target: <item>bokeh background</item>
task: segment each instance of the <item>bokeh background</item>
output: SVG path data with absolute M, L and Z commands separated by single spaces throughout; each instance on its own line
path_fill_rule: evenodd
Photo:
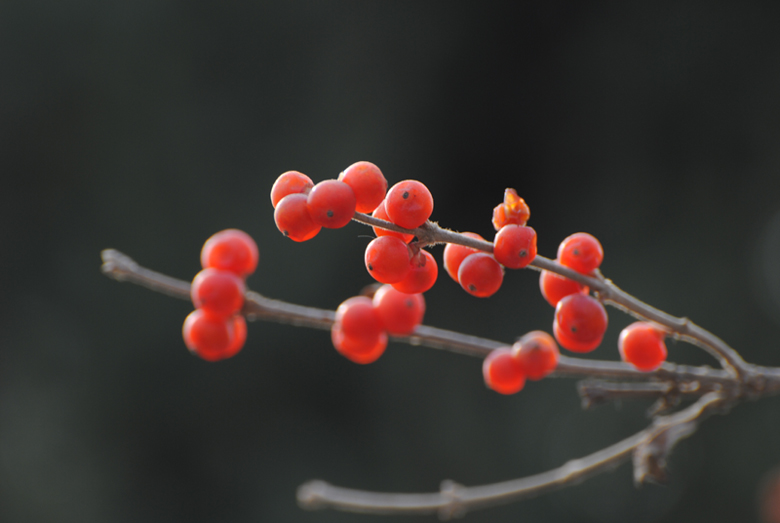
M 420 492 L 436 490 L 443 478 L 474 486 L 540 472 L 613 443 L 646 426 L 644 402 L 581 410 L 572 380 L 533 382 L 518 396 L 504 398 L 484 388 L 478 359 L 396 344 L 374 365 L 358 366 L 336 355 L 325 332 L 264 323 L 251 323 L 246 348 L 233 360 L 211 365 L 189 355 L 181 339 L 181 323 L 193 306 L 100 275 L 100 249 L 117 247 L 148 267 L 188 280 L 199 270 L 199 250 L 206 237 L 229 226 L 247 230 L 260 244 L 261 263 L 248 285 L 270 297 L 331 309 L 370 282 L 361 258 L 371 230 L 354 224 L 296 245 L 275 230 L 268 194 L 275 177 L 292 168 L 325 180 L 359 159 L 379 164 L 391 183 L 410 177 L 424 181 L 435 195 L 434 219 L 449 227 L 491 235 L 490 213 L 509 185 L 530 203 L 541 253 L 553 257 L 560 239 L 583 230 L 600 237 L 607 253 L 602 270 L 613 280 L 650 303 L 712 329 L 754 363 L 780 366 L 780 3 L 767 1 L 615 2 L 376 2 L 140 0 L 116 2 L 19 0 L 0 3 L 0 450 L 0 520 L 19 522 L 307 522 L 432 521 L 435 517 L 395 518 L 300 510 L 295 501 L 296 486 L 313 477 L 364 489 Z M 755 522 L 760 478 L 780 464 L 780 398 L 769 398 L 711 418 L 673 454 L 671 486 L 633 489 L 629 465 L 556 494 L 468 514 L 471 522 Z M 427 323 L 509 342 L 527 330 L 551 328 L 552 310 L 539 295 L 536 272 L 510 272 L 501 290 L 488 301 L 468 296 L 442 272 L 438 285 L 427 294 Z M 609 334 L 594 358 L 617 359 L 615 339 L 630 319 L 611 309 Z M 675 362 L 713 363 L 694 349 L 680 343 L 670 349 Z

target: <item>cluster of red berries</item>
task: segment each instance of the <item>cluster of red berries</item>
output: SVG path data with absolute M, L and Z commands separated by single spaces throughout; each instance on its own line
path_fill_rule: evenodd
M 489 297 L 499 289 L 503 281 L 504 267 L 515 269 L 524 268 L 533 261 L 537 253 L 537 236 L 533 228 L 525 226 L 531 214 L 530 210 L 524 200 L 518 196 L 514 189 L 506 189 L 503 203 L 494 208 L 493 225 L 497 232 L 494 238 L 492 255 L 469 247 L 450 243 L 444 249 L 444 264 L 446 272 L 469 293 L 478 297 Z M 465 235 L 475 239 L 484 240 L 479 234 L 467 232 Z
M 192 353 L 208 361 L 216 361 L 231 357 L 238 353 L 246 342 L 247 330 L 246 322 L 240 312 L 244 304 L 244 296 L 246 291 L 245 278 L 256 270 L 259 257 L 257 245 L 249 235 L 240 230 L 228 229 L 215 234 L 206 241 L 201 252 L 201 262 L 203 269 L 195 277 L 191 286 L 191 297 L 196 310 L 189 314 L 185 320 L 182 331 L 185 344 Z
M 483 375 L 486 385 L 490 388 L 502 394 L 513 394 L 519 391 L 524 387 L 526 379 L 539 380 L 550 374 L 557 366 L 559 355 L 558 347 L 554 339 L 544 331 L 532 331 L 523 336 L 510 348 L 500 348 L 492 351 L 483 362 Z
M 387 181 L 377 166 L 369 162 L 357 162 L 346 169 L 337 180 L 327 180 L 314 185 L 309 177 L 296 171 L 285 172 L 274 183 L 271 193 L 277 227 L 285 235 L 296 241 L 305 241 L 316 235 L 322 228 L 339 228 L 347 224 L 357 212 L 368 213 L 406 229 L 414 230 L 428 221 L 433 209 L 433 197 L 423 183 L 406 179 L 387 190 Z M 492 222 L 496 231 L 492 254 L 459 244 L 446 244 L 443 257 L 445 271 L 468 292 L 476 297 L 490 297 L 501 287 L 505 268 L 519 269 L 528 266 L 537 255 L 537 237 L 534 229 L 526 225 L 530 215 L 530 208 L 514 189 L 506 189 L 503 202 L 494 208 Z M 559 345 L 574 352 L 590 352 L 601 344 L 608 325 L 607 313 L 601 302 L 589 294 L 589 288 L 575 281 L 543 270 L 539 279 L 542 295 L 555 309 L 553 333 Z M 400 293 L 416 296 L 431 288 L 439 275 L 435 258 L 417 242 L 411 243 L 415 235 L 373 227 L 377 237 L 368 244 L 365 253 L 365 266 L 373 278 Z M 385 350 L 388 329 L 376 317 L 375 306 L 368 297 L 355 297 L 343 303 L 337 312 L 337 320 L 332 332 L 333 342 L 341 353 L 360 363 L 374 361 Z M 619 345 L 621 357 L 641 370 L 654 370 L 665 360 L 664 330 L 646 322 L 630 326 L 621 334 Z M 590 275 L 601 265 L 604 253 L 598 239 L 586 233 L 577 233 L 566 238 L 559 246 L 557 262 L 581 274 Z M 522 388 L 526 377 L 547 375 L 519 369 L 522 358 L 518 349 L 510 356 L 500 349 L 485 360 L 485 378 L 490 387 L 503 392 Z M 543 346 L 553 345 L 555 357 L 548 358 L 554 370 L 558 352 L 556 343 L 548 336 Z M 495 375 L 512 376 L 512 386 L 501 385 L 502 379 L 490 377 L 495 365 Z M 466 232 L 465 236 L 484 241 L 479 234 Z M 534 340 L 542 339 L 541 334 L 534 333 Z
M 590 352 L 601 344 L 608 322 L 606 310 L 599 300 L 589 295 L 588 287 L 562 276 L 543 270 L 540 277 L 540 286 L 543 297 L 556 309 L 552 332 L 560 345 L 574 352 Z M 643 371 L 655 370 L 665 361 L 667 353 L 664 341 L 665 331 L 659 327 L 647 322 L 636 322 L 622 331 L 618 344 L 621 357 L 624 361 Z M 566 238 L 559 246 L 557 260 L 562 265 L 582 274 L 590 275 L 600 266 L 604 255 L 602 247 L 596 238 L 586 233 L 576 233 Z
M 356 212 L 368 213 L 406 229 L 416 229 L 427 221 L 433 211 L 433 198 L 426 186 L 417 180 L 403 180 L 387 190 L 387 181 L 378 167 L 372 163 L 361 161 L 352 165 L 342 172 L 337 180 L 326 180 L 314 185 L 310 178 L 298 171 L 289 171 L 280 175 L 272 187 L 271 199 L 275 209 L 274 217 L 277 227 L 286 236 L 298 242 L 313 238 L 322 228 L 340 228 L 347 224 Z M 432 255 L 418 246 L 408 244 L 415 236 L 374 227 L 377 237 L 366 247 L 365 262 L 369 274 L 380 283 L 392 284 L 397 289 L 408 294 L 422 293 L 431 288 L 438 275 L 438 266 Z
M 371 162 L 357 162 L 342 172 L 337 180 L 330 179 L 314 184 L 308 176 L 297 171 L 288 171 L 279 176 L 271 189 L 271 201 L 275 209 L 274 218 L 278 229 L 286 236 L 297 242 L 309 240 L 319 233 L 322 227 L 335 229 L 345 226 L 352 218 L 355 212 L 372 212 L 384 200 L 387 189 L 387 181 L 379 169 Z
M 400 291 L 387 284 L 380 287 L 372 297 L 364 296 L 356 296 L 348 299 L 341 304 L 336 311 L 335 321 L 331 329 L 331 335 L 334 346 L 339 353 L 355 363 L 366 364 L 376 361 L 385 351 L 388 340 L 388 334 L 401 336 L 411 334 L 422 321 L 425 310 L 425 302 L 421 293 L 408 294 Z

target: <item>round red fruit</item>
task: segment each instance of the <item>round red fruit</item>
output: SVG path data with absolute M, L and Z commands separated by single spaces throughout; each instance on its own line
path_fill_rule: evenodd
M 381 319 L 374 307 L 372 299 L 365 296 L 355 296 L 346 300 L 340 304 L 336 311 L 335 322 L 339 324 L 344 335 L 354 342 L 369 346 L 373 345 L 384 329 Z
M 309 240 L 318 234 L 322 227 L 314 222 L 311 217 L 308 210 L 308 199 L 306 194 L 291 194 L 284 197 L 277 206 L 274 213 L 274 219 L 278 229 L 285 236 L 297 242 L 301 242 Z
M 512 356 L 512 351 L 508 348 L 499 348 L 492 351 L 485 359 L 483 363 L 483 376 L 487 387 L 499 393 L 507 395 L 517 393 L 524 387 L 525 381 L 525 376 L 517 359 Z
M 191 297 L 195 307 L 205 309 L 214 315 L 231 316 L 242 309 L 246 290 L 244 280 L 231 272 L 217 269 L 204 269 L 197 274 L 193 280 L 191 287 Z
M 377 360 L 384 352 L 388 342 L 387 333 L 381 332 L 372 343 L 368 343 L 364 340 L 356 340 L 345 335 L 340 323 L 334 323 L 331 329 L 331 337 L 334 346 L 339 353 L 354 363 L 363 364 L 368 364 Z
M 503 268 L 495 259 L 492 255 L 482 252 L 468 255 L 460 265 L 458 272 L 458 280 L 464 290 L 477 297 L 488 297 L 494 294 L 500 287 L 502 283 L 504 274 Z
M 457 244 L 449 243 L 444 247 L 443 258 L 444 268 L 453 280 L 458 281 L 458 272 L 460 265 L 467 256 L 475 253 L 482 252 L 476 249 Z M 463 235 L 473 239 L 484 240 L 484 238 L 478 234 L 466 231 Z
M 415 180 L 405 180 L 396 184 L 389 190 L 385 199 L 385 209 L 392 222 L 406 229 L 414 229 L 424 224 L 432 214 L 433 206 L 433 199 L 431 193 L 424 184 Z
M 425 302 L 422 294 L 408 294 L 397 290 L 391 285 L 382 285 L 373 296 L 373 304 L 376 311 L 379 316 L 386 331 L 390 334 L 402 336 L 411 334 L 417 326 L 421 324 L 425 310 Z
M 212 235 L 205 243 L 201 252 L 201 263 L 203 268 L 212 268 L 230 271 L 239 276 L 244 277 L 254 272 L 258 264 L 259 254 L 257 245 L 247 233 L 236 229 L 227 229 Z
M 325 180 L 315 185 L 309 193 L 307 202 L 309 214 L 314 222 L 323 227 L 333 229 L 342 227 L 349 223 L 354 215 L 356 207 L 356 197 L 351 187 L 345 183 L 337 180 Z
M 352 165 L 340 174 L 338 180 L 342 181 L 351 187 L 356 197 L 356 211 L 363 213 L 370 213 L 374 211 L 380 203 L 384 200 L 388 185 L 384 176 L 378 167 L 371 162 L 361 161 Z
M 381 236 L 371 241 L 366 248 L 365 261 L 366 268 L 373 278 L 382 283 L 395 283 L 400 281 L 408 274 L 411 269 L 410 261 L 411 257 L 409 246 L 398 238 L 390 236 Z
M 558 259 L 561 264 L 583 274 L 588 274 L 601 265 L 604 256 L 603 249 L 599 241 L 594 237 L 587 233 L 577 233 L 568 237 L 559 245 L 558 254 Z
M 508 268 L 517 269 L 526 267 L 536 257 L 537 251 L 537 237 L 534 228 L 520 225 L 510 224 L 501 228 L 496 234 L 494 240 L 494 248 L 493 255 L 499 263 Z
M 297 193 L 307 194 L 313 187 L 313 181 L 306 175 L 297 171 L 288 171 L 279 176 L 272 186 L 271 193 L 271 199 L 274 209 L 284 197 L 290 194 L 299 194 Z
M 576 281 L 569 279 L 549 271 L 543 270 L 540 275 L 540 289 L 544 299 L 554 307 L 555 307 L 562 298 L 576 293 L 587 294 L 589 289 Z
M 606 311 L 601 303 L 593 297 L 583 294 L 572 294 L 560 300 L 556 308 L 553 332 L 559 344 L 565 348 L 575 352 L 588 352 L 600 345 L 607 327 L 608 320 Z
M 411 257 L 410 264 L 410 270 L 404 278 L 398 282 L 392 284 L 392 286 L 403 293 L 412 294 L 422 293 L 428 291 L 434 284 L 438 275 L 438 266 L 434 257 L 427 251 L 421 249 L 417 254 Z
M 622 330 L 618 342 L 619 352 L 623 361 L 632 365 L 641 371 L 653 371 L 660 367 L 667 357 L 667 350 L 664 340 L 666 333 L 660 328 L 648 322 L 634 322 Z
M 528 379 L 535 380 L 540 380 L 554 371 L 557 365 L 559 357 L 559 352 L 558 347 L 553 337 L 543 331 L 531 331 L 520 338 L 513 346 L 513 355 L 520 364 L 524 374 Z
M 192 353 L 208 361 L 218 361 L 235 355 L 241 348 L 246 338 L 246 326 L 244 318 L 239 315 L 231 317 L 217 316 L 209 313 L 203 309 L 197 309 L 188 315 L 184 323 L 182 331 L 185 344 Z

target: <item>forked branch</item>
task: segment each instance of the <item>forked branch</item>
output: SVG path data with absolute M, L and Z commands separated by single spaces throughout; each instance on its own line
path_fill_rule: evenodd
M 585 405 L 618 399 L 643 398 L 658 399 L 653 414 L 675 407 L 684 399 L 697 400 L 692 405 L 671 415 L 656 417 L 648 428 L 616 444 L 547 472 L 506 482 L 467 488 L 450 481 L 443 482 L 440 492 L 425 494 L 397 494 L 369 492 L 336 487 L 322 481 L 311 481 L 299 488 L 298 501 L 306 508 L 326 508 L 379 514 L 396 513 L 412 514 L 437 512 L 444 518 L 459 516 L 472 509 L 536 496 L 583 480 L 633 458 L 635 482 L 664 481 L 666 457 L 679 440 L 693 433 L 704 416 L 719 407 L 724 409 L 744 398 L 754 398 L 780 392 L 780 369 L 749 365 L 723 341 L 685 318 L 677 318 L 652 307 L 626 293 L 596 271 L 591 275 L 583 275 L 539 255 L 530 266 L 537 270 L 548 270 L 587 285 L 602 301 L 641 319 L 652 321 L 666 328 L 671 335 L 699 346 L 714 356 L 724 368 L 682 366 L 666 362 L 653 372 L 641 372 L 622 362 L 601 361 L 561 356 L 553 377 L 589 378 L 580 383 L 578 389 Z M 268 298 L 248 290 L 242 312 L 250 320 L 264 320 L 328 330 L 335 321 L 334 311 L 302 306 Z M 119 251 L 109 249 L 102 252 L 104 274 L 119 281 L 128 281 L 180 299 L 190 300 L 190 283 L 142 267 Z M 430 347 L 482 358 L 505 343 L 422 325 L 411 336 L 393 337 L 394 341 Z M 415 230 L 407 230 L 367 215 L 356 213 L 354 219 L 362 223 L 416 235 L 418 244 L 454 243 L 492 253 L 493 244 L 444 229 L 430 221 Z

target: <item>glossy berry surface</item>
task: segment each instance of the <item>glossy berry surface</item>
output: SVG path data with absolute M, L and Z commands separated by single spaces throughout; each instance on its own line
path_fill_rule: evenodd
M 569 295 L 579 293 L 584 294 L 588 294 L 588 287 L 552 272 L 543 270 L 540 274 L 540 288 L 542 295 L 546 301 L 555 307 L 561 299 Z
M 285 236 L 297 242 L 301 242 L 309 240 L 318 234 L 322 227 L 314 222 L 311 217 L 308 210 L 308 200 L 307 195 L 298 193 L 285 196 L 278 204 L 274 213 L 274 220 L 279 231 Z
M 343 227 L 351 221 L 356 208 L 356 197 L 351 187 L 345 183 L 337 180 L 325 180 L 315 185 L 309 193 L 307 202 L 309 214 L 315 223 L 323 227 L 333 229 Z
M 391 284 L 394 288 L 404 293 L 411 294 L 416 294 L 428 291 L 435 284 L 438 274 L 438 265 L 432 254 L 425 250 L 421 249 L 417 254 L 411 257 L 410 262 L 410 269 L 406 276 L 398 282 Z
M 365 252 L 365 265 L 372 277 L 381 283 L 395 283 L 400 281 L 408 274 L 411 269 L 410 261 L 411 257 L 409 246 L 398 238 L 390 236 L 381 236 L 371 241 L 368 245 Z
M 350 166 L 340 174 L 338 179 L 351 187 L 356 197 L 356 211 L 363 213 L 370 213 L 374 211 L 384 199 L 386 194 L 388 185 L 386 180 L 380 169 L 373 163 L 365 161 L 360 161 Z
M 563 265 L 583 274 L 588 274 L 601 265 L 604 255 L 602 247 L 599 241 L 594 237 L 587 233 L 577 233 L 568 237 L 559 245 L 558 254 L 558 261 Z
M 377 237 L 382 236 L 394 236 L 400 239 L 406 243 L 408 243 L 414 238 L 414 234 L 407 234 L 372 226 L 373 229 Z M 385 210 L 385 204 L 383 200 L 374 211 L 372 214 L 376 218 L 392 222 L 387 214 Z
M 343 356 L 355 363 L 362 364 L 374 363 L 384 352 L 387 346 L 388 340 L 387 334 L 383 332 L 379 334 L 374 342 L 368 344 L 363 341 L 352 339 L 345 335 L 339 323 L 334 323 L 331 329 L 331 336 L 332 342 L 336 350 Z
M 336 311 L 335 322 L 339 324 L 342 332 L 344 336 L 357 343 L 367 346 L 372 346 L 384 329 L 381 319 L 374 307 L 372 299 L 365 296 L 355 296 L 346 300 L 340 304 Z
M 231 317 L 215 316 L 202 309 L 197 309 L 188 315 L 184 323 L 182 331 L 185 344 L 192 353 L 208 361 L 217 361 L 234 356 L 244 345 L 246 338 L 246 324 L 243 316 L 237 315 Z
M 540 380 L 555 370 L 559 359 L 559 350 L 557 344 L 551 335 L 543 331 L 531 331 L 523 336 L 513 345 L 512 353 L 519 363 L 525 376 L 529 379 L 534 380 Z
M 274 183 L 271 190 L 271 201 L 274 208 L 278 205 L 279 201 L 289 194 L 307 194 L 313 187 L 313 181 L 306 175 L 297 171 L 287 171 L 278 177 Z
M 601 303 L 593 297 L 583 294 L 572 294 L 560 300 L 556 308 L 553 332 L 559 344 L 565 348 L 575 352 L 588 352 L 596 348 L 601 343 L 608 324 L 608 320 L 606 311 Z
M 522 371 L 520 364 L 512 355 L 512 351 L 508 348 L 499 348 L 492 351 L 485 359 L 483 363 L 483 377 L 487 387 L 499 393 L 507 395 L 519 392 L 525 386 L 525 376 Z
M 641 371 L 653 371 L 660 367 L 667 357 L 667 349 L 664 341 L 665 335 L 664 331 L 650 323 L 641 321 L 633 323 L 622 330 L 618 340 L 618 348 L 622 360 L 632 365 Z
M 422 294 L 409 294 L 396 290 L 392 285 L 382 285 L 375 293 L 373 297 L 373 305 L 385 329 L 389 334 L 398 335 L 407 335 L 413 332 L 416 327 L 422 323 L 425 310 L 425 302 Z
M 494 240 L 494 248 L 493 255 L 500 264 L 508 268 L 517 269 L 525 267 L 536 257 L 537 251 L 537 235 L 533 228 L 521 225 L 509 224 L 501 228 L 496 234 Z
M 458 281 L 458 271 L 463 260 L 471 254 L 477 253 L 482 251 L 468 247 L 456 244 L 449 243 L 444 247 L 443 258 L 444 268 L 453 280 Z M 470 232 L 466 232 L 462 235 L 475 239 L 484 240 L 484 238 L 478 234 Z
M 385 199 L 385 210 L 392 222 L 406 229 L 414 229 L 424 224 L 432 214 L 433 208 L 433 198 L 426 186 L 417 180 L 404 180 L 394 185 L 388 192 Z
M 259 254 L 257 245 L 247 233 L 236 229 L 228 229 L 217 233 L 209 238 L 205 243 L 201 252 L 201 263 L 203 268 L 212 268 L 229 271 L 241 277 L 245 277 L 254 272 L 258 264 Z
M 477 297 L 488 297 L 494 294 L 500 287 L 502 283 L 504 274 L 503 268 L 495 259 L 492 255 L 482 252 L 468 255 L 460 265 L 458 272 L 458 280 L 464 290 Z
M 496 232 L 508 224 L 525 225 L 530 217 L 530 209 L 523 199 L 518 196 L 517 192 L 513 189 L 507 188 L 504 195 L 504 202 L 494 208 L 492 222 Z
M 230 316 L 241 310 L 243 306 L 246 289 L 244 280 L 232 272 L 216 269 L 204 269 L 197 274 L 193 280 L 191 287 L 191 298 L 195 308 L 202 308 L 215 315 Z

